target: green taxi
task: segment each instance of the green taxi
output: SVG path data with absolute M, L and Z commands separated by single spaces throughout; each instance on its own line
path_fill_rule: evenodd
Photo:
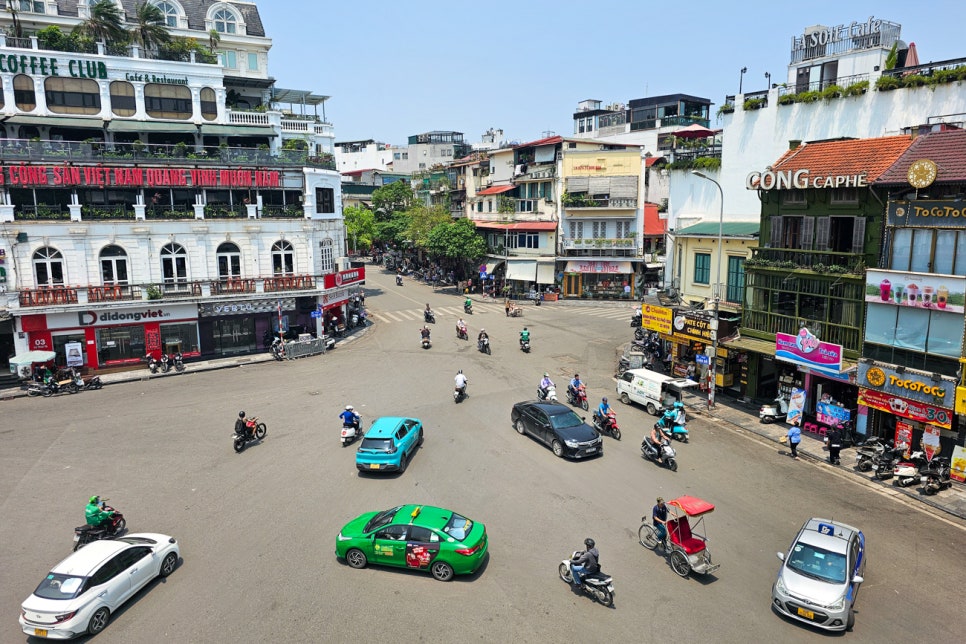
M 402 505 L 379 512 L 368 512 L 351 521 L 341 529 L 336 541 L 336 556 L 353 568 L 360 569 L 371 563 L 375 564 L 428 571 L 439 581 L 449 581 L 456 575 L 473 574 L 481 565 L 487 552 L 488 542 L 485 526 L 449 510 L 425 505 Z

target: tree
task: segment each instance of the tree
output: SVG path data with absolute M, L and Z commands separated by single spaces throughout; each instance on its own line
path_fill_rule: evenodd
M 137 5 L 133 28 L 130 31 L 130 39 L 132 43 L 139 45 L 145 51 L 155 49 L 170 42 L 171 36 L 168 30 L 165 15 L 158 6 L 145 1 Z
M 89 6 L 89 17 L 75 28 L 74 32 L 90 37 L 96 42 L 103 41 L 108 44 L 119 44 L 127 41 L 129 35 L 123 26 L 123 17 L 119 8 L 112 0 L 97 0 Z
M 388 220 L 380 221 L 376 221 L 375 226 L 375 239 L 387 244 L 399 245 L 408 240 L 407 231 L 411 222 L 411 218 L 407 212 L 396 212 L 391 215 Z
M 12 33 L 8 34 L 16 38 L 23 38 L 24 34 L 22 26 L 19 20 L 19 10 L 16 2 L 8 2 L 5 3 L 7 11 L 11 14 L 12 22 Z
M 461 278 L 466 276 L 466 267 L 476 267 L 478 261 L 486 255 L 487 249 L 485 240 L 476 230 L 475 224 L 470 219 L 459 219 L 453 222 L 442 223 L 433 228 L 428 235 L 426 247 L 430 255 L 437 258 L 443 258 L 454 260 L 458 268 L 457 272 Z
M 219 32 L 215 29 L 211 29 L 208 33 L 209 39 L 209 44 L 208 48 L 210 53 L 214 54 L 216 49 L 219 45 L 221 41 L 221 36 Z
M 378 221 L 388 221 L 394 213 L 407 210 L 413 205 L 415 198 L 413 191 L 407 180 L 399 180 L 376 189 L 373 193 L 373 206 Z
M 373 211 L 365 207 L 355 206 L 348 206 L 343 209 L 343 217 L 345 224 L 348 237 L 354 248 L 365 249 L 370 247 L 375 236 L 375 217 Z
M 439 224 L 452 222 L 451 216 L 445 208 L 440 205 L 429 207 L 418 201 L 406 212 L 410 217 L 410 224 L 407 230 L 408 239 L 418 248 L 425 248 L 427 244 L 429 233 Z

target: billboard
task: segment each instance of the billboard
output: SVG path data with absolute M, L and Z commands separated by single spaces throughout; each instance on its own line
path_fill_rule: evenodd
M 776 358 L 784 361 L 806 366 L 837 372 L 842 371 L 842 358 L 843 350 L 841 345 L 819 341 L 817 337 L 807 329 L 803 327 L 796 336 L 783 333 L 776 333 Z
M 643 328 L 665 334 L 671 334 L 673 315 L 673 310 L 669 308 L 644 303 L 641 308 L 642 316 L 642 326 Z
M 916 273 L 903 273 L 891 271 L 870 270 L 866 272 L 866 292 L 865 299 L 867 303 L 886 304 L 895 306 L 912 307 L 963 314 L 966 303 L 966 278 L 943 275 Z

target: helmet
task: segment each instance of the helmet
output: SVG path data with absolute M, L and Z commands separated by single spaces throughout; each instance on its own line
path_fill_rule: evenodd
M 603 403 L 607 403 L 608 401 L 607 397 L 606 396 L 601 398 Z
M 545 372 L 543 376 L 546 378 L 549 378 L 549 373 L 547 372 Z
M 485 330 L 486 329 L 482 328 L 480 330 L 481 333 L 485 332 Z
M 96 496 L 91 496 L 88 503 L 95 504 L 99 502 L 99 496 L 95 495 Z
M 674 410 L 675 409 L 683 409 L 684 407 L 683 403 L 679 401 L 676 401 L 673 405 Z
M 595 542 L 592 538 L 589 538 L 585 539 L 584 544 L 588 549 L 594 548 L 595 546 Z
M 461 368 L 458 372 L 458 375 L 463 373 L 462 369 Z
M 240 418 L 244 418 L 246 414 L 245 413 L 244 411 L 240 411 L 238 415 L 239 415 Z
M 353 406 L 352 405 L 348 405 L 344 408 L 349 411 L 353 410 Z

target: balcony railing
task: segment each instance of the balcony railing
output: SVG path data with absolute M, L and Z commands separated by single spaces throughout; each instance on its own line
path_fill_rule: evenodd
M 204 214 L 206 219 L 242 219 L 247 218 L 247 209 L 245 205 L 236 205 L 232 206 L 226 205 L 206 205 L 204 209 Z
M 784 333 L 790 335 L 796 335 L 801 329 L 802 318 L 798 316 L 790 316 L 752 309 L 745 306 L 741 327 L 768 333 Z M 863 329 L 854 327 L 822 322 L 822 341 L 842 345 L 845 350 L 852 352 L 861 352 Z
M 81 218 L 85 221 L 126 220 L 135 220 L 135 214 L 132 208 L 124 205 L 83 205 L 81 209 Z
M 66 207 L 59 205 L 52 205 L 40 204 L 38 205 L 21 205 L 16 206 L 14 216 L 15 220 L 21 220 L 32 221 L 30 220 L 43 221 L 70 220 L 70 215 L 69 211 Z
M 103 54 L 119 57 L 174 61 L 218 65 L 218 60 L 216 55 L 203 49 L 186 52 L 180 49 L 176 50 L 168 50 L 163 47 L 157 51 L 153 51 L 110 43 L 93 43 L 64 40 L 64 44 L 52 43 L 41 37 L 18 38 L 9 36 L 0 36 L 0 47 L 16 48 L 41 51 L 54 51 L 87 54 Z
M 831 79 L 815 81 L 807 83 L 797 83 L 779 87 L 779 96 L 790 94 L 792 95 L 807 91 L 821 91 L 833 85 L 845 88 L 856 83 L 869 80 L 869 74 L 858 74 L 856 75 L 848 76 Z
M 191 206 L 183 205 L 164 206 L 152 205 L 145 208 L 145 218 L 154 220 L 163 219 L 191 219 L 195 218 L 194 210 Z
M 309 275 L 293 275 L 268 278 L 264 280 L 264 291 L 269 292 L 297 290 L 311 290 L 316 288 L 316 282 L 314 277 Z
M 793 249 L 763 248 L 752 248 L 752 257 L 745 262 L 746 270 L 764 269 L 781 270 L 793 270 L 800 269 L 809 270 L 820 273 L 836 273 L 863 274 L 867 265 L 865 254 L 861 254 Z
M 229 124 L 240 125 L 269 126 L 270 123 L 268 114 L 264 112 L 240 111 L 231 108 L 227 113 Z
M 569 210 L 582 209 L 637 209 L 638 200 L 635 198 L 618 198 L 596 199 L 585 197 L 578 199 L 564 199 L 564 207 Z
M 565 250 L 582 249 L 612 249 L 617 248 L 634 249 L 637 241 L 633 238 L 619 238 L 613 239 L 591 238 L 563 238 L 563 247 Z

